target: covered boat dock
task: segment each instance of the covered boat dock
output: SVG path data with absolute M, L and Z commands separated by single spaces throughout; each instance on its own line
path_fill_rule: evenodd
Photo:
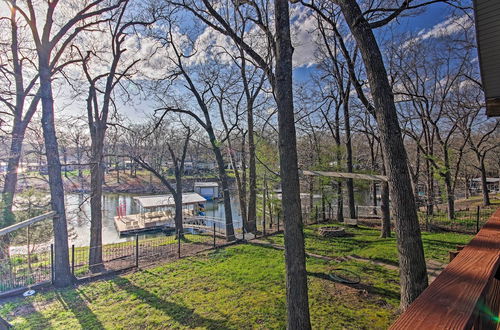
M 175 227 L 174 223 L 175 211 L 175 202 L 172 194 L 161 195 L 139 196 L 133 198 L 134 202 L 138 205 L 140 210 L 138 214 L 123 215 L 119 215 L 114 218 L 115 226 L 120 234 L 131 234 L 146 231 L 162 229 L 165 227 Z M 197 217 L 203 210 L 206 199 L 197 193 L 193 192 L 183 193 L 182 200 L 183 198 L 183 217 Z

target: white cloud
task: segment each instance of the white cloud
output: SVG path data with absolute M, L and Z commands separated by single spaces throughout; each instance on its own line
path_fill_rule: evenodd
M 453 35 L 465 30 L 471 27 L 474 23 L 468 15 L 464 14 L 463 16 L 457 17 L 451 17 L 435 25 L 429 29 L 425 29 L 420 31 L 416 37 L 411 39 L 404 43 L 402 47 L 405 48 L 411 47 L 422 41 L 429 39 L 436 38 L 440 38 Z
M 292 43 L 294 47 L 293 60 L 293 66 L 296 68 L 306 66 L 311 66 L 317 63 L 316 56 L 315 57 L 317 46 L 318 48 L 316 41 L 318 36 L 318 32 L 316 32 L 317 24 L 316 19 L 313 14 L 312 16 L 310 11 L 301 6 L 301 7 L 292 8 L 291 15 L 291 27 Z

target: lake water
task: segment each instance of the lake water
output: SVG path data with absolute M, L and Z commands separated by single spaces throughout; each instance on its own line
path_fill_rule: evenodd
M 88 194 L 66 194 L 66 206 L 68 222 L 68 229 L 70 238 L 70 242 L 76 246 L 88 246 L 90 241 L 90 199 Z M 126 204 L 126 214 L 134 214 L 139 213 L 138 207 L 133 201 L 133 196 L 143 196 L 146 194 L 127 194 L 103 193 L 103 226 L 102 230 L 103 236 L 103 244 L 122 242 L 134 240 L 134 236 L 120 236 L 115 227 L 114 218 L 117 213 L 117 208 L 122 204 Z M 205 204 L 206 215 L 219 218 L 225 218 L 224 206 L 222 202 L 214 201 L 207 201 Z M 239 206 L 236 199 L 232 199 L 232 205 L 233 221 L 236 228 L 241 225 L 241 216 L 239 212 Z M 161 232 L 154 233 L 145 233 L 140 236 L 150 236 L 166 235 Z

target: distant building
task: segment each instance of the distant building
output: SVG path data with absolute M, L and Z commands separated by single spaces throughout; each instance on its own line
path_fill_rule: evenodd
M 205 198 L 209 200 L 219 197 L 219 187 L 217 182 L 195 182 L 194 185 L 194 192 L 198 193 L 199 194 Z
M 500 178 L 496 178 L 488 177 L 487 179 L 486 177 L 487 187 L 489 192 L 500 192 Z M 481 178 L 474 178 L 470 180 L 469 185 L 469 189 L 473 192 L 482 192 L 482 187 Z

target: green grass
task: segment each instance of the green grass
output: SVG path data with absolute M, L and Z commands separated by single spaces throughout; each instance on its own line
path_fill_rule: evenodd
M 202 255 L 186 258 L 157 267 L 140 271 L 63 290 L 48 290 L 29 298 L 19 298 L 3 303 L 0 309 L 0 315 L 10 320 L 17 329 L 127 329 L 131 328 L 160 329 L 282 329 L 286 327 L 285 279 L 283 251 L 267 247 L 246 244 L 228 247 Z M 353 260 L 341 262 L 329 262 L 313 257 L 307 259 L 310 313 L 313 327 L 320 329 L 384 329 L 395 319 L 399 302 L 399 280 L 397 271 L 371 263 Z M 316 234 L 317 225 L 305 227 L 306 248 L 308 252 L 334 257 L 352 255 L 397 264 L 396 238 L 380 239 L 378 230 L 366 227 L 347 228 L 352 237 L 336 238 L 325 238 Z M 473 236 L 453 233 L 427 233 L 422 234 L 426 258 L 446 262 L 449 250 L 454 250 L 457 244 L 466 244 Z M 360 275 L 361 284 L 348 286 L 330 281 L 327 275 L 335 266 L 350 270 Z M 268 242 L 283 244 L 283 235 L 267 237 Z
M 0 264 L 0 277 L 13 277 L 17 278 L 16 284 L 0 282 L 0 292 L 24 285 L 33 284 L 33 275 L 30 271 L 28 265 L 28 256 L 24 254 L 10 256 L 11 268 Z M 135 241 L 128 241 L 124 242 L 103 245 L 103 255 L 105 260 L 108 260 L 110 256 L 126 256 L 135 254 Z M 88 265 L 89 253 L 89 246 L 85 247 L 75 247 L 75 275 L 81 277 L 90 273 Z M 34 271 L 41 271 L 50 278 L 49 268 L 50 266 L 50 252 L 41 252 L 31 254 L 31 266 Z M 140 238 L 139 243 L 140 249 L 151 248 L 170 245 L 178 243 L 177 239 L 173 236 L 160 236 L 149 238 Z M 185 234 L 181 241 L 182 244 L 208 244 L 213 241 L 213 237 L 209 235 L 191 234 Z M 71 251 L 70 249 L 70 263 L 72 262 Z
M 304 228 L 306 250 L 311 253 L 334 257 L 353 255 L 381 261 L 392 264 L 397 265 L 398 261 L 396 242 L 394 235 L 390 238 L 379 238 L 380 231 L 372 228 L 361 226 L 354 228 L 346 228 L 346 231 L 353 235 L 350 237 L 326 238 L 318 235 L 316 231 L 316 227 L 327 226 L 339 226 L 339 224 L 330 224 L 326 225 L 315 225 Z M 448 252 L 456 249 L 457 244 L 463 245 L 468 243 L 473 236 L 471 235 L 452 233 L 436 233 L 422 232 L 422 238 L 426 259 L 433 259 L 442 262 L 447 262 L 448 258 Z M 266 238 L 267 241 L 274 244 L 283 245 L 283 235 L 277 235 Z
M 174 329 L 196 328 L 203 329 L 284 329 L 286 317 L 284 260 L 282 251 L 258 246 L 238 245 L 216 251 L 206 255 L 187 258 L 161 266 L 64 290 L 49 290 L 29 298 L 18 298 L 5 303 L 0 308 L 0 314 L 10 320 L 16 329 Z M 351 261 L 342 263 L 343 267 L 361 274 L 362 283 L 354 287 L 345 286 L 325 279 L 325 275 L 334 265 L 315 258 L 308 258 L 307 263 L 311 320 L 314 328 L 329 329 L 358 328 L 385 329 L 394 319 L 399 297 L 398 276 L 396 272 L 368 263 Z

